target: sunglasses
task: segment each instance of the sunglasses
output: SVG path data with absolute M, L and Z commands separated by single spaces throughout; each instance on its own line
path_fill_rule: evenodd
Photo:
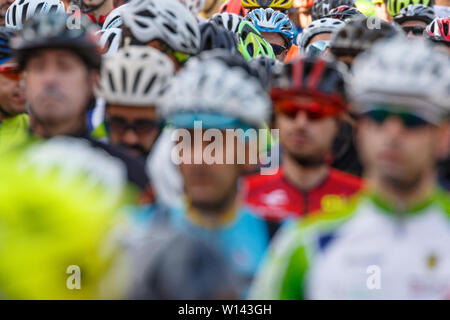
M 424 27 L 416 26 L 408 26 L 406 27 L 402 27 L 403 31 L 407 34 L 409 34 L 411 31 L 413 34 L 414 35 L 423 35 L 423 33 L 425 29 Z
M 305 53 L 309 56 L 317 56 L 322 55 L 325 51 L 330 45 L 330 41 L 318 41 L 308 45 L 305 51 Z
M 337 116 L 343 110 L 343 106 L 329 101 L 323 101 L 315 100 L 309 103 L 301 102 L 296 102 L 295 99 L 284 99 L 275 102 L 275 110 L 283 114 L 292 119 L 296 118 L 298 113 L 301 112 L 305 113 L 308 119 L 308 120 L 315 121 L 321 120 L 330 117 Z
M 400 119 L 405 127 L 409 129 L 414 129 L 422 127 L 426 125 L 430 125 L 430 123 L 422 118 L 410 113 L 404 112 L 393 112 L 388 110 L 383 109 L 373 110 L 368 112 L 363 115 L 380 125 L 384 123 L 388 119 L 392 117 L 396 117 Z
M 14 64 L 3 64 L 5 65 L 0 65 L 0 73 L 7 78 L 14 81 L 20 81 L 22 77 L 22 71 L 20 70 L 18 65 Z
M 281 54 L 282 54 L 288 50 L 286 47 L 280 45 L 272 44 L 271 45 L 275 55 L 277 56 Z
M 151 133 L 155 130 L 160 128 L 160 122 L 158 121 L 147 120 L 141 119 L 142 120 L 137 120 L 131 123 L 128 122 L 124 119 L 120 117 L 108 117 L 106 120 L 106 124 L 109 130 L 121 135 L 125 134 L 128 130 L 132 130 L 139 136 L 143 136 Z

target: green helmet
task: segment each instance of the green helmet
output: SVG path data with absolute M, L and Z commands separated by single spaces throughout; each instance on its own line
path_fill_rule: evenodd
M 247 21 L 242 21 L 239 26 L 238 31 L 239 38 L 238 49 L 245 59 L 247 60 L 263 55 L 267 56 L 271 58 L 275 58 L 276 57 L 270 44 L 267 40 L 263 38 L 259 31 L 255 28 L 253 24 Z
M 387 8 L 389 13 L 391 17 L 393 17 L 398 14 L 399 14 L 402 8 L 406 7 L 411 4 L 414 5 L 422 4 L 424 6 L 428 6 L 432 7 L 434 4 L 434 0 L 388 0 L 387 4 Z

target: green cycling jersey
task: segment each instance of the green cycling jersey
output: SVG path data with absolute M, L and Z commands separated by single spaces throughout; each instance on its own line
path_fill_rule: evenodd
M 29 125 L 29 116 L 25 114 L 22 114 L 6 119 L 0 121 L 0 152 L 22 144 L 26 141 L 28 137 Z
M 272 243 L 265 261 L 252 286 L 250 297 L 254 299 L 450 299 L 450 207 L 449 194 L 438 189 L 427 202 L 411 210 L 400 212 L 386 205 L 382 200 L 368 193 L 360 194 L 332 212 L 326 212 L 285 226 Z

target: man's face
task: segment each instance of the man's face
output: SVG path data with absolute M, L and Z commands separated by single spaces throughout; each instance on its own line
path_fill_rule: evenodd
M 0 72 L 0 108 L 9 115 L 16 115 L 25 112 L 25 98 L 23 84 L 21 78 L 21 73 L 18 72 L 18 66 L 13 60 L 9 60 L 0 66 L 5 72 Z
M 203 142 L 202 147 L 195 150 L 194 144 L 194 130 L 189 130 L 191 137 L 191 146 L 190 154 L 192 159 L 191 164 L 180 164 L 180 169 L 184 182 L 184 186 L 186 195 L 190 200 L 194 207 L 212 210 L 220 208 L 229 201 L 230 197 L 235 195 L 238 179 L 241 173 L 240 165 L 235 162 L 232 164 L 226 164 L 226 154 L 236 155 L 235 149 L 237 144 L 236 138 L 234 145 L 226 143 L 225 134 L 223 131 L 223 149 L 217 151 L 217 158 L 223 159 L 223 164 L 206 164 L 203 160 L 201 164 L 194 164 L 194 155 L 196 151 L 203 154 L 210 142 Z M 197 129 L 197 133 L 200 134 L 205 131 Z
M 423 32 L 425 29 L 427 25 L 425 22 L 418 20 L 408 20 L 410 21 L 406 21 L 401 24 L 402 29 L 406 32 L 408 38 L 422 38 L 423 36 Z
M 106 109 L 106 120 L 110 141 L 114 144 L 123 146 L 125 148 L 135 155 L 145 157 L 149 154 L 154 143 L 158 135 L 160 130 L 157 113 L 155 107 L 140 107 L 130 106 L 108 105 Z
M 278 60 L 282 62 L 285 60 L 288 50 L 287 49 L 287 45 L 285 40 L 280 34 L 272 32 L 261 32 L 261 34 L 272 46 L 276 55 L 277 60 Z
M 275 119 L 275 127 L 279 129 L 280 144 L 285 151 L 300 163 L 306 164 L 309 163 L 322 163 L 329 154 L 334 140 L 338 130 L 338 120 L 334 117 L 327 117 L 319 119 L 310 119 L 305 111 L 298 111 L 295 116 L 290 115 L 277 111 Z M 307 105 L 314 101 L 312 97 L 299 97 L 297 102 Z
M 332 36 L 332 34 L 327 32 L 328 33 L 321 33 L 316 35 L 312 37 L 306 49 L 308 52 L 308 48 L 313 44 L 317 42 L 325 42 L 324 50 L 321 53 L 321 55 L 327 54 L 329 51 L 329 41 L 331 40 Z
M 30 57 L 25 67 L 26 75 L 25 80 L 27 101 L 31 104 L 31 115 L 46 125 L 61 125 L 62 123 L 69 122 L 84 116 L 87 104 L 92 95 L 95 78 L 93 72 L 88 72 L 87 68 L 80 57 L 69 50 L 59 49 L 48 49 L 37 51 Z
M 402 189 L 414 188 L 428 170 L 433 168 L 438 151 L 444 136 L 440 128 L 430 125 L 425 125 L 412 128 L 407 128 L 399 117 L 393 115 L 380 123 L 368 117 L 364 117 L 360 119 L 357 137 L 357 142 L 361 158 L 368 174 L 380 180 L 399 187 Z
M 0 0 L 0 25 L 5 25 L 5 20 L 6 12 L 8 8 L 13 2 L 13 0 Z

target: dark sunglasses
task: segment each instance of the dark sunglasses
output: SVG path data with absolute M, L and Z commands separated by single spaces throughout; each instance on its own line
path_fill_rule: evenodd
M 131 123 L 128 122 L 124 119 L 120 117 L 106 117 L 106 124 L 109 131 L 113 131 L 118 134 L 122 135 L 126 133 L 126 131 L 131 130 L 135 132 L 139 136 L 141 136 L 149 134 L 155 130 L 160 128 L 161 124 L 159 121 L 146 120 L 142 119 L 141 120 L 137 120 Z
M 407 34 L 409 34 L 411 31 L 413 34 L 414 35 L 423 35 L 425 28 L 420 26 L 405 26 L 407 27 L 402 27 L 403 31 Z
M 282 54 L 287 51 L 287 48 L 283 46 L 279 45 L 271 44 L 273 50 L 275 55 L 277 56 L 281 54 Z
M 426 125 L 430 125 L 430 123 L 420 117 L 410 113 L 402 112 L 393 112 L 388 110 L 381 109 L 377 110 L 373 110 L 368 112 L 363 115 L 372 120 L 378 124 L 383 124 L 388 118 L 395 117 L 399 118 L 402 122 L 405 127 L 409 129 L 414 129 L 422 127 Z

